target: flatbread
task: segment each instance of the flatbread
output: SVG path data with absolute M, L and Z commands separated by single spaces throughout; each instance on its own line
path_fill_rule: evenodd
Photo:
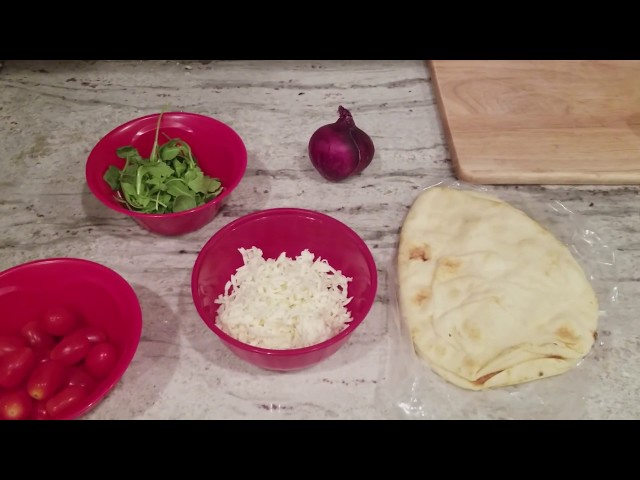
M 416 352 L 437 373 L 448 381 L 463 388 L 478 390 L 522 383 L 563 373 L 575 366 L 590 350 L 595 340 L 598 317 L 598 305 L 595 293 L 584 272 L 567 247 L 522 211 L 495 197 L 482 193 L 435 186 L 421 193 L 408 212 L 401 230 L 398 255 L 399 301 L 403 320 L 408 325 Z

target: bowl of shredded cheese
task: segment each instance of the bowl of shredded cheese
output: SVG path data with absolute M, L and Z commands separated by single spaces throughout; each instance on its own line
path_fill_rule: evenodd
M 194 304 L 203 321 L 234 354 L 252 364 L 265 369 L 283 371 L 298 370 L 312 366 L 334 354 L 364 320 L 373 305 L 377 289 L 377 271 L 375 262 L 367 245 L 351 228 L 334 218 L 316 211 L 293 208 L 277 208 L 255 212 L 232 221 L 213 235 L 200 251 L 193 268 L 191 285 Z

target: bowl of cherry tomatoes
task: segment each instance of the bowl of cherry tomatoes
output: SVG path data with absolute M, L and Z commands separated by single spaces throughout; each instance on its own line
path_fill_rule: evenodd
M 133 359 L 140 340 L 142 325 L 141 309 L 135 292 L 125 279 L 114 271 L 98 263 L 76 258 L 53 258 L 29 262 L 0 272 L 0 420 L 43 419 L 61 420 L 79 418 L 97 405 L 121 379 Z

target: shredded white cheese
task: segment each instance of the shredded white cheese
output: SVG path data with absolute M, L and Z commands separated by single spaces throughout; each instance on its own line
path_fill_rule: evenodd
M 225 285 L 225 292 L 214 301 L 220 305 L 217 316 L 217 325 L 226 333 L 239 341 L 260 347 L 274 349 L 286 349 L 306 347 L 327 340 L 344 329 L 352 319 L 350 313 L 345 307 L 352 299 L 347 297 L 348 284 L 351 280 L 319 257 L 314 260 L 315 255 L 305 248 L 295 259 L 288 258 L 284 252 L 276 259 L 264 259 L 262 250 L 254 246 L 250 249 L 239 248 L 244 263 Z

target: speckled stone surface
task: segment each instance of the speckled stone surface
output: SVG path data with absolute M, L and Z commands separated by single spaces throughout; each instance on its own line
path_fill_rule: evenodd
M 388 385 L 388 359 L 394 355 L 389 326 L 386 270 L 392 259 L 402 219 L 419 190 L 438 181 L 452 179 L 450 163 L 426 65 L 420 61 L 242 61 L 232 62 L 200 61 L 26 62 L 6 61 L 0 73 L 0 129 L 3 151 L 0 161 L 0 269 L 45 257 L 74 256 L 99 262 L 117 271 L 131 283 L 140 298 L 144 316 L 143 334 L 136 357 L 120 383 L 85 419 L 370 419 L 399 418 L 398 410 L 379 393 Z M 294 206 L 322 211 L 350 225 L 369 245 L 379 266 L 380 283 L 376 302 L 369 316 L 343 348 L 325 362 L 302 372 L 282 374 L 256 369 L 233 356 L 204 325 L 192 304 L 189 284 L 191 269 L 201 245 L 219 228 L 239 216 L 259 209 Z M 145 232 L 130 219 L 104 207 L 90 193 L 84 180 L 84 164 L 91 147 L 109 130 L 130 119 L 158 111 L 164 106 L 209 115 L 228 123 L 244 138 L 249 155 L 246 176 L 216 219 L 200 231 L 177 238 L 158 237 Z M 619 299 L 601 324 L 598 349 L 583 367 L 590 369 L 592 381 L 576 393 L 581 418 L 640 418 L 640 323 L 637 319 L 640 294 L 639 273 L 640 219 L 637 187 L 511 187 L 493 189 L 507 200 L 519 198 L 533 203 L 557 200 L 583 217 L 616 254 L 617 271 L 605 271 L 603 280 L 619 286 Z M 351 110 L 358 125 L 372 136 L 377 149 L 373 164 L 360 176 L 338 184 L 329 184 L 311 167 L 306 150 L 308 139 L 317 127 L 335 120 L 340 103 Z M 438 409 L 437 418 L 485 418 L 471 408 L 454 404 Z

